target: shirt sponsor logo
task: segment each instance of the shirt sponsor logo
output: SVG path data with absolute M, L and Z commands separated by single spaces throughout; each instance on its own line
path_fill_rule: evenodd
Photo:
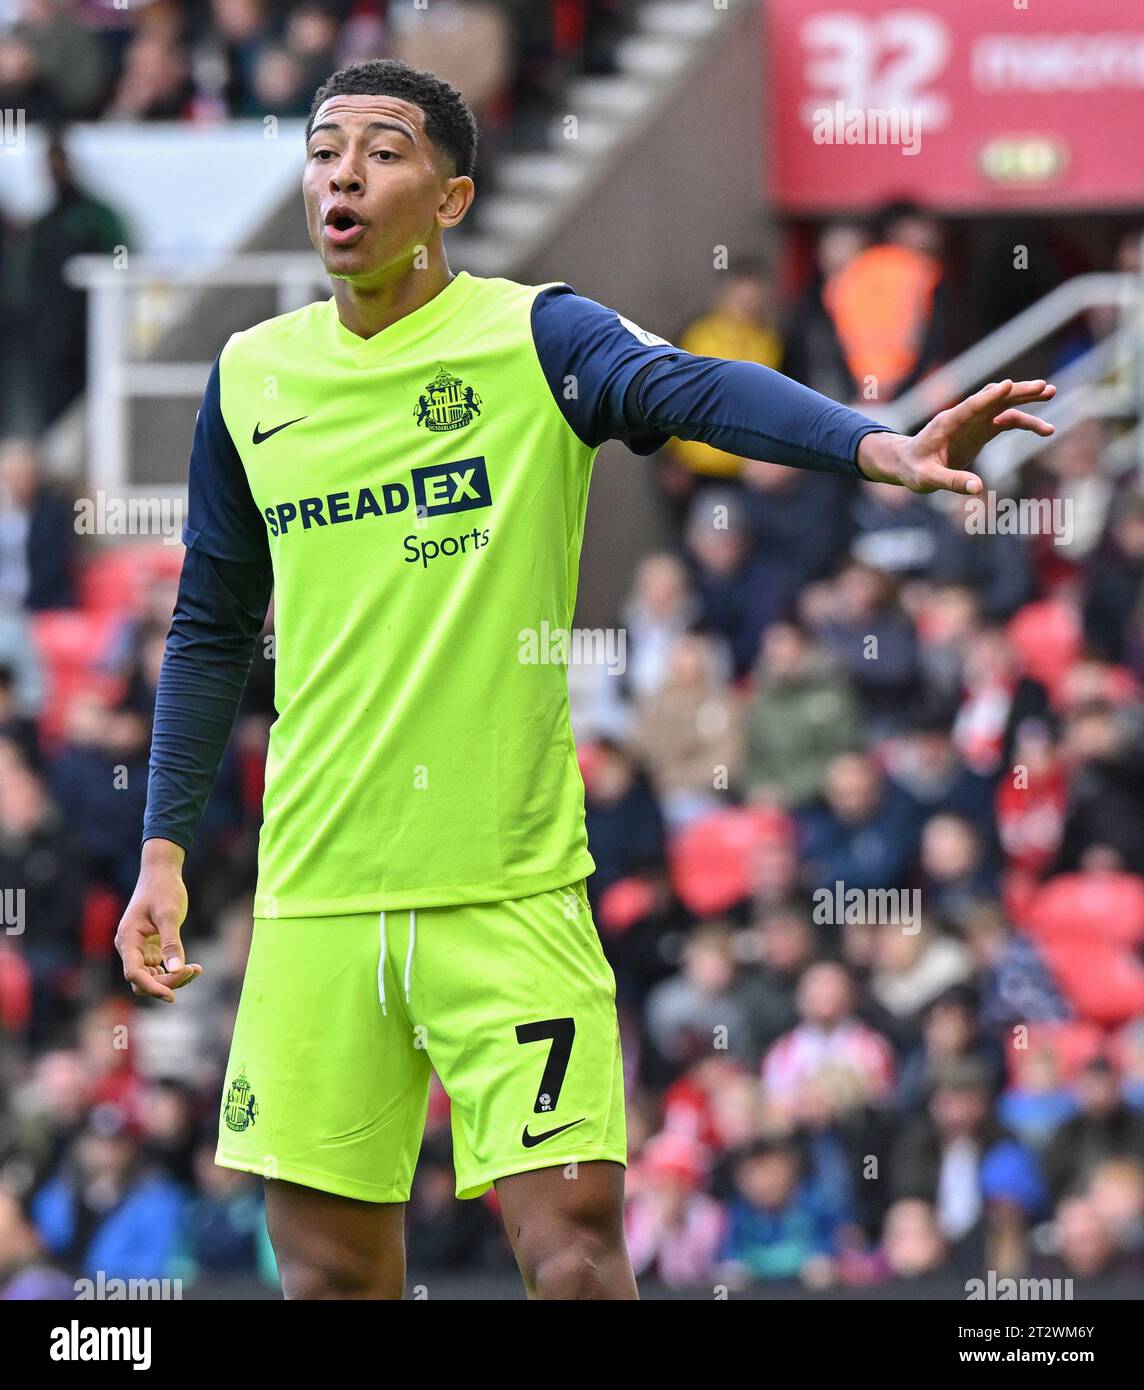
M 294 531 L 402 513 L 412 505 L 419 519 L 461 512 L 491 506 L 491 495 L 484 456 L 477 457 L 412 469 L 408 486 L 402 482 L 385 483 L 376 488 L 364 487 L 353 493 L 346 491 L 282 502 L 266 507 L 263 513 L 272 537 L 284 536 Z

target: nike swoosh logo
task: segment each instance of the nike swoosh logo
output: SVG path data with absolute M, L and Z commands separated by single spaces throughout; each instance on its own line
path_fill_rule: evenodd
M 297 417 L 296 419 L 288 421 L 263 432 L 257 423 L 254 429 L 252 437 L 252 444 L 257 445 L 284 429 L 309 417 Z
M 526 1125 L 523 1131 L 521 1141 L 524 1147 L 531 1148 L 574 1126 L 584 1122 L 585 1116 L 577 1120 L 554 1128 L 538 1135 L 531 1135 Z

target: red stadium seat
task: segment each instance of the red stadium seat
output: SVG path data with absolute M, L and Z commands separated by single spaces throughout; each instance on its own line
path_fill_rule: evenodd
M 1034 1021 L 1027 1024 L 1026 1047 L 1016 1046 L 1018 1034 L 1009 1038 L 1005 1053 L 1010 1084 L 1020 1087 L 1025 1084 L 1030 1063 L 1047 1053 L 1055 1059 L 1057 1073 L 1060 1081 L 1067 1084 L 1075 1080 L 1086 1065 L 1103 1051 L 1105 1044 L 1105 1033 L 1098 1025 L 1087 1021 L 1041 1022 Z
M 715 915 L 726 911 L 750 897 L 753 891 L 755 854 L 762 844 L 773 839 L 789 840 L 794 831 L 789 818 L 779 809 L 749 806 L 718 812 L 687 827 L 674 840 L 669 848 L 669 863 L 673 885 L 678 896 L 688 910 L 699 916 Z
M 1072 937 L 1047 941 L 1043 948 L 1046 961 L 1064 994 L 1082 1020 L 1105 1027 L 1115 1027 L 1144 1012 L 1144 967 L 1131 952 L 1111 942 L 1087 937 Z
M 1082 634 L 1079 618 L 1073 606 L 1056 598 L 1026 604 L 1010 621 L 1007 632 L 1027 674 L 1044 685 L 1052 695 L 1082 652 Z
M 35 615 L 32 621 L 32 633 L 45 674 L 47 693 L 44 709 L 39 722 L 44 737 L 50 741 L 62 732 L 71 702 L 78 696 L 94 690 L 114 694 L 119 688 L 119 681 L 98 670 L 98 664 L 105 654 L 119 620 L 112 612 L 91 614 L 80 610 L 59 610 Z
M 1022 923 L 1027 932 L 1043 943 L 1071 937 L 1088 938 L 1128 947 L 1144 945 L 1144 879 L 1128 873 L 1077 873 L 1058 876 L 1042 886 L 1033 897 L 1023 916 Z
M 111 957 L 116 929 L 126 904 L 125 900 L 105 887 L 93 886 L 85 894 L 81 935 L 83 956 L 87 959 L 105 959 Z
M 646 880 L 636 877 L 628 877 L 613 884 L 601 895 L 596 916 L 599 927 L 613 934 L 621 934 L 649 916 L 655 907 L 655 894 L 651 886 Z
M 28 1026 L 31 1017 L 33 986 L 31 969 L 23 955 L 14 950 L 0 946 L 0 1031 L 16 1035 L 22 1034 Z
M 157 580 L 177 578 L 181 568 L 183 553 L 182 546 L 149 543 L 127 545 L 97 553 L 87 563 L 81 576 L 81 596 L 83 607 L 90 612 L 121 613 L 135 611 L 141 607 L 149 586 Z

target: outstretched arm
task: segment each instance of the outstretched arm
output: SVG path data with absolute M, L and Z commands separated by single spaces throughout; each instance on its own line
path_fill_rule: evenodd
M 539 360 L 552 392 L 570 425 L 586 443 L 597 445 L 610 438 L 622 439 L 636 453 L 651 453 L 672 437 L 706 442 L 730 454 L 902 485 L 917 491 L 981 492 L 981 480 L 967 471 L 984 445 L 1006 429 L 1024 429 L 1048 436 L 1054 427 L 1020 408 L 1051 399 L 1055 389 L 1042 381 L 994 384 L 939 415 L 911 439 L 762 365 L 691 355 L 638 327 L 611 310 L 560 286 L 542 290 L 533 306 L 533 332 Z

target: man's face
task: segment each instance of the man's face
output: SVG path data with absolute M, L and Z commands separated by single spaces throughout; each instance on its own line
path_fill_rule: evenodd
M 411 103 L 389 96 L 342 95 L 329 98 L 316 112 L 307 148 L 303 190 L 309 236 L 328 273 L 365 288 L 384 279 L 389 268 L 409 265 L 419 248 L 427 246 L 437 228 L 457 225 L 471 203 L 473 184 L 467 177 L 454 177 L 448 158 L 434 147 L 425 132 L 423 111 Z

